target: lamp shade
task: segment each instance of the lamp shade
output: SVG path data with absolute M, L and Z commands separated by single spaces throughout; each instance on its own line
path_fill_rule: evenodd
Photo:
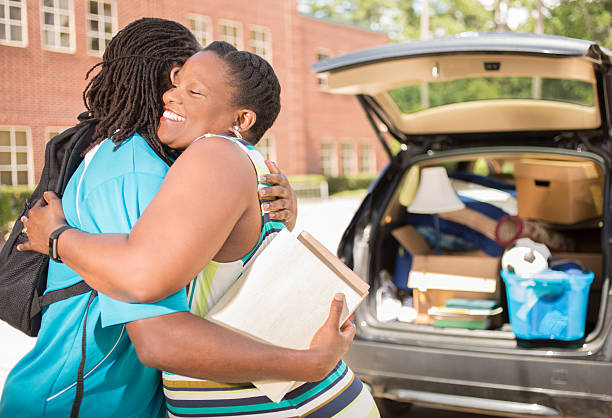
M 410 213 L 434 214 L 464 209 L 465 205 L 460 200 L 452 187 L 444 167 L 428 167 L 421 170 L 421 177 L 418 189 L 415 198 L 407 209 Z

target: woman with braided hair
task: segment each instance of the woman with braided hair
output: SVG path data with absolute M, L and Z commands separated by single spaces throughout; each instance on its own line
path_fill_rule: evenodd
M 339 327 L 342 299 L 334 300 L 328 320 L 315 336 L 309 350 L 289 350 L 257 343 L 181 311 L 175 305 L 167 304 L 168 314 L 151 316 L 128 313 L 126 307 L 104 295 L 146 306 L 171 299 L 198 275 L 190 287 L 190 311 L 201 316 L 217 301 L 282 225 L 272 221 L 261 210 L 256 181 L 266 167 L 252 146 L 273 123 L 280 109 L 280 86 L 269 63 L 254 54 L 236 50 L 227 43 L 216 42 L 189 59 L 183 67 L 174 69 L 171 74 L 173 87 L 162 96 L 165 104 L 157 134 L 164 145 L 183 151 L 169 171 L 161 187 L 129 234 L 87 234 L 96 228 L 87 212 L 96 209 L 79 202 L 96 193 L 100 182 L 87 177 L 108 166 L 104 157 L 112 146 L 107 140 L 89 152 L 95 154 L 77 175 L 81 176 L 80 184 L 74 186 L 77 203 L 75 211 L 65 207 L 67 222 L 83 230 L 65 229 L 58 242 L 58 252 L 63 262 L 100 291 L 101 319 L 103 327 L 127 322 L 126 329 L 144 365 L 168 371 L 165 375 L 168 414 L 180 416 L 254 415 L 279 416 L 314 415 L 378 416 L 373 400 L 363 385 L 339 359 L 352 341 L 354 326 L 348 322 Z M 59 200 L 47 193 L 48 206 L 33 208 L 30 220 L 25 220 L 30 241 L 26 248 L 43 252 L 50 231 L 66 227 Z M 278 404 L 271 402 L 249 384 L 224 384 L 196 379 L 212 379 L 224 382 L 240 382 L 264 379 L 298 380 L 310 382 L 292 391 Z M 227 135 L 243 136 L 252 144 Z M 117 148 L 120 153 L 133 138 Z
M 331 370 L 351 339 L 340 335 L 332 321 L 322 329 L 319 339 L 312 349 L 297 352 L 261 344 L 214 325 L 188 312 L 184 291 L 179 291 L 154 303 L 123 303 L 101 293 L 97 297 L 91 292 L 54 303 L 44 310 L 43 320 L 35 347 L 15 367 L 8 376 L 0 403 L 0 417 L 129 416 L 165 416 L 160 373 L 143 365 L 138 358 L 153 366 L 150 342 L 158 338 L 173 345 L 174 367 L 183 367 L 187 375 L 201 375 L 210 371 L 214 377 L 246 380 L 268 376 L 272 378 L 297 374 L 290 368 L 300 364 L 299 377 L 318 377 L 326 369 Z M 150 133 L 156 131 L 163 109 L 161 98 L 163 89 L 170 86 L 168 72 L 200 48 L 190 32 L 180 24 L 160 19 L 142 19 L 129 25 L 114 37 L 107 49 L 106 60 L 85 94 L 90 111 L 99 129 L 94 136 L 96 143 L 70 181 L 63 199 L 67 217 L 76 226 L 90 232 L 128 232 L 158 190 L 169 169 L 158 154 L 164 143 Z M 47 292 L 67 287 L 82 281 L 75 271 L 57 259 L 49 264 Z M 137 103 L 154 108 L 155 100 L 159 100 L 156 118 L 144 117 Z M 192 160 L 194 175 L 204 181 L 209 173 L 199 170 L 200 162 Z M 208 352 L 207 362 L 194 362 L 189 352 Z M 246 351 L 257 360 L 254 366 L 241 363 Z M 235 361 L 238 371 L 223 365 L 223 361 Z M 205 215 L 207 201 L 198 206 L 205 211 L 194 214 L 196 218 Z M 125 279 L 130 272 L 127 267 L 116 275 Z M 162 256 L 151 254 L 145 265 Z M 101 252 L 91 256 L 113 258 Z M 137 328 L 141 334 L 133 334 L 132 328 Z M 122 96 L 130 97 L 130 102 L 123 101 Z M 168 250 L 163 257 L 174 256 Z M 155 140 L 160 145 L 154 152 Z

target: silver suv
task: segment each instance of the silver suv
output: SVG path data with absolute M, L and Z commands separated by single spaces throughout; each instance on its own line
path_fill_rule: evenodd
M 356 95 L 391 161 L 372 184 L 342 238 L 337 255 L 371 285 L 369 297 L 356 312 L 357 338 L 345 359 L 378 398 L 384 415 L 397 416 L 402 408 L 415 404 L 505 416 L 549 416 L 612 417 L 612 296 L 609 277 L 612 240 L 610 201 L 610 174 L 612 167 L 612 53 L 592 42 L 559 37 L 524 34 L 469 34 L 450 38 L 380 46 L 327 59 L 313 64 L 313 71 L 326 80 L 330 93 Z M 511 271 L 501 271 L 500 257 L 515 238 L 527 236 L 550 247 L 553 259 L 578 263 L 580 270 L 558 273 L 565 284 L 553 292 L 546 278 L 535 274 L 526 285 L 508 281 Z M 464 208 L 450 212 L 440 206 L 419 212 L 412 205 L 429 167 L 445 167 L 446 175 L 429 186 L 428 195 L 438 198 L 445 193 L 441 183 L 450 182 Z M 565 286 L 585 277 L 593 271 L 595 278 L 580 289 Z M 466 321 L 444 318 L 445 313 L 468 315 Z M 469 304 L 455 312 L 452 303 Z

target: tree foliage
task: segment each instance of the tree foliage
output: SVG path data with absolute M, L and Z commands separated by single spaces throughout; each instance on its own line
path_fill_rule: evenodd
M 595 41 L 608 48 L 612 48 L 612 0 L 563 0 L 558 6 L 547 10 L 549 17 L 544 21 L 545 33 L 553 34 Z
M 435 37 L 445 36 L 465 32 L 484 32 L 507 29 L 509 25 L 508 16 L 517 14 L 525 17 L 512 30 L 524 32 L 534 32 L 536 25 L 537 14 L 536 12 L 537 0 L 429 0 L 429 20 L 430 36 Z M 321 18 L 326 18 L 359 25 L 388 33 L 392 40 L 401 41 L 420 38 L 420 20 L 424 1 L 390 0 L 299 0 L 299 9 L 303 12 Z M 592 40 L 612 49 L 612 0 L 542 0 L 542 8 L 544 33 Z

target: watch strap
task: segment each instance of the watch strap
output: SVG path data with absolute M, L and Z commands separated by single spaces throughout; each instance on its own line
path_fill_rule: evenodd
M 63 225 L 52 232 L 49 236 L 49 258 L 57 262 L 62 262 L 59 256 L 57 247 L 58 239 L 61 233 L 68 229 L 72 229 L 71 225 Z

